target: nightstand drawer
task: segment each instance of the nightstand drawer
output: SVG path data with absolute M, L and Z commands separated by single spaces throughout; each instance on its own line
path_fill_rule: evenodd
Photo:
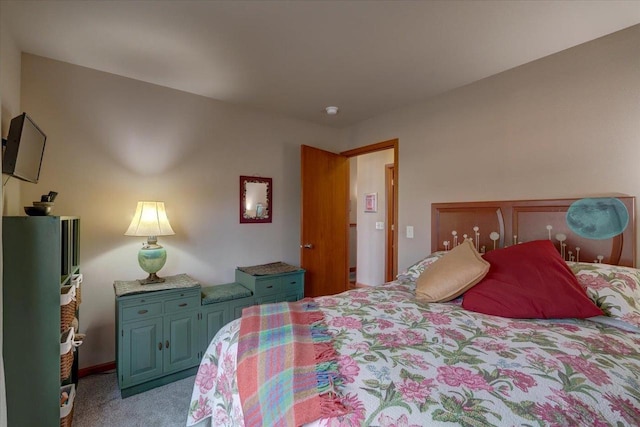
M 147 304 L 134 306 L 123 308 L 122 312 L 123 314 L 123 321 L 135 321 L 157 316 L 162 314 L 162 304 L 163 303 L 159 302 Z
M 200 299 L 200 295 L 198 291 L 198 295 L 192 295 L 180 298 L 169 300 L 165 302 L 165 313 L 171 313 L 179 311 L 197 308 L 201 306 Z
M 302 274 L 294 274 L 292 275 L 288 275 L 281 278 L 281 290 L 285 292 L 291 290 L 304 286 L 304 283 Z
M 280 278 L 272 278 L 268 279 L 256 280 L 255 285 L 255 290 L 254 295 L 259 296 L 275 294 L 280 292 L 281 284 Z
M 118 305 L 125 308 L 130 307 L 136 307 L 141 305 L 145 305 L 157 302 L 161 302 L 163 298 L 160 298 L 152 293 L 144 294 L 137 296 L 139 295 L 131 296 L 127 296 L 123 297 L 119 300 Z

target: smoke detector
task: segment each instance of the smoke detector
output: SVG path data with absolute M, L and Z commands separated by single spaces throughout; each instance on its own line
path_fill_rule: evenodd
M 325 110 L 327 115 L 335 115 L 337 114 L 339 109 L 338 108 L 337 106 L 329 106 L 325 108 Z

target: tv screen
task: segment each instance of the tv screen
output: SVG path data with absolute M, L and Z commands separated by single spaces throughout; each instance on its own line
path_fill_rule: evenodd
M 25 112 L 11 120 L 10 127 L 3 159 L 2 172 L 28 182 L 37 183 L 39 178 L 46 139 L 46 135 L 41 130 Z

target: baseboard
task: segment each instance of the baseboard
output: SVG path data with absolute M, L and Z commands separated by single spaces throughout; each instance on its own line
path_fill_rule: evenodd
M 116 369 L 116 361 L 111 361 L 113 362 L 108 362 L 103 364 L 92 366 L 84 368 L 78 369 L 78 377 L 81 378 L 91 375 L 108 371 Z

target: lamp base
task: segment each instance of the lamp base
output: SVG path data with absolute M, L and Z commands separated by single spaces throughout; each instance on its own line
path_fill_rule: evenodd
M 152 237 L 149 237 L 149 241 L 142 247 L 138 253 L 138 261 L 140 266 L 149 276 L 145 279 L 138 280 L 141 285 L 159 283 L 163 283 L 165 279 L 158 277 L 156 273 L 163 268 L 166 261 L 166 250 L 160 245 L 152 241 Z
M 160 283 L 166 282 L 165 281 L 165 279 L 160 277 L 155 273 L 150 273 L 148 277 L 144 279 L 140 279 L 138 280 L 141 285 Z

